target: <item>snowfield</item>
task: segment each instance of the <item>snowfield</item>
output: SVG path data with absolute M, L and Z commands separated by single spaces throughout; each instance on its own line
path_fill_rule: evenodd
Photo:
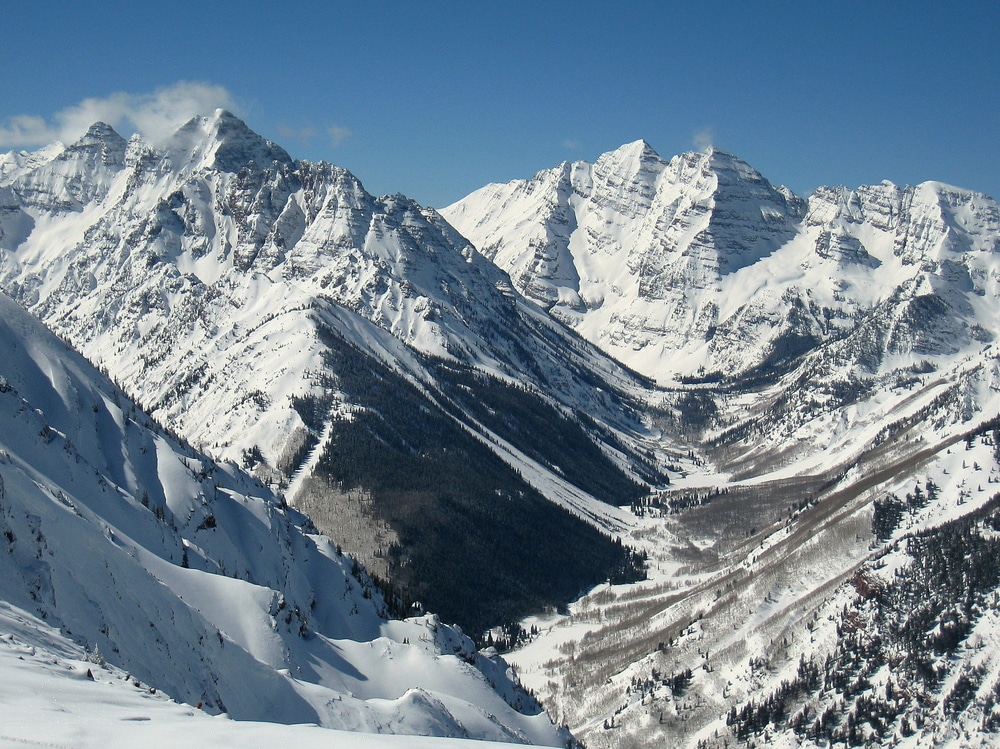
M 282 746 L 313 747 L 350 747 L 354 749 L 453 749 L 503 746 L 497 743 L 423 736 L 372 735 L 322 728 L 315 724 L 286 725 L 257 721 L 235 721 L 224 715 L 211 715 L 193 705 L 180 703 L 115 666 L 93 662 L 100 659 L 26 611 L 2 603 L 0 611 L 0 741 L 5 747 L 38 746 L 95 749 L 143 746 L 152 749 L 194 746 L 215 749 Z M 436 726 L 424 725 L 428 731 Z

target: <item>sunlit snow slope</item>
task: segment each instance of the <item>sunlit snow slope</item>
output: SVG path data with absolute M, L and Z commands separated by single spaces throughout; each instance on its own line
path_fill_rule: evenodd
M 25 686 L 14 701 L 4 700 L 4 735 L 49 740 L 72 733 L 72 716 L 49 724 L 41 713 L 33 727 L 10 711 L 38 701 L 46 686 L 63 682 L 93 704 L 109 697 L 108 715 L 125 720 L 138 710 L 134 687 L 107 688 L 102 683 L 119 682 L 126 671 L 147 693 L 151 708 L 171 723 L 192 710 L 162 707 L 161 693 L 206 712 L 247 720 L 317 724 L 324 727 L 372 733 L 421 734 L 564 745 L 567 737 L 526 693 L 511 682 L 505 663 L 476 652 L 470 640 L 432 615 L 400 622 L 384 618 L 382 596 L 367 576 L 326 537 L 310 533 L 310 523 L 232 465 L 217 464 L 166 435 L 116 387 L 9 298 L 0 296 L 0 549 L 0 658 L 5 684 L 14 679 Z M 120 740 L 142 734 L 88 722 L 82 735 Z M 89 658 L 96 682 L 85 680 L 83 658 Z
M 21 609 L 0 602 L 0 714 L 3 720 L 0 745 L 16 747 L 23 746 L 72 747 L 76 749 L 125 749 L 139 745 L 151 749 L 173 749 L 178 746 L 195 746 L 207 749 L 241 749 L 252 746 L 293 746 L 305 749 L 322 748 L 383 749 L 498 749 L 504 744 L 432 736 L 369 734 L 324 728 L 313 724 L 286 725 L 257 721 L 232 721 L 223 716 L 212 716 L 192 705 L 180 703 L 114 665 L 94 663 L 95 657 L 56 629 Z

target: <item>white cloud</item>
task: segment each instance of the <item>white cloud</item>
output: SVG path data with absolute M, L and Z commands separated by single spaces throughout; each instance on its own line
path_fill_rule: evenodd
M 577 150 L 581 147 L 581 143 L 577 140 L 567 139 L 562 142 L 562 146 L 567 149 L 573 150 Z
M 350 129 L 339 125 L 333 125 L 326 130 L 331 139 L 332 144 L 335 148 L 338 146 L 352 134 Z
M 16 115 L 0 124 L 0 147 L 15 148 L 41 145 L 57 140 L 67 143 L 75 141 L 95 122 L 102 121 L 112 126 L 126 137 L 137 131 L 150 140 L 155 142 L 169 135 L 193 116 L 210 114 L 217 108 L 224 108 L 238 114 L 240 108 L 232 95 L 224 87 L 201 82 L 182 81 L 146 94 L 114 93 L 102 98 L 88 98 L 55 114 L 49 121 L 34 115 Z
M 692 142 L 696 149 L 703 151 L 714 145 L 715 136 L 713 128 L 709 127 L 703 127 L 696 131 L 692 137 Z
M 298 128 L 296 128 L 280 123 L 276 127 L 278 133 L 283 139 L 294 140 L 307 143 L 315 137 L 316 131 L 314 127 L 308 125 Z

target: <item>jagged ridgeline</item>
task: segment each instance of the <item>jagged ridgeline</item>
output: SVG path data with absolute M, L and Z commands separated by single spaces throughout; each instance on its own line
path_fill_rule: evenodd
M 805 200 L 768 180 L 740 158 L 713 148 L 664 160 L 642 140 L 601 155 L 593 164 L 580 161 L 541 171 L 530 179 L 484 186 L 440 213 L 510 276 L 514 287 L 624 364 L 663 383 L 673 375 L 686 382 L 733 382 L 739 387 L 759 387 L 794 369 L 808 353 L 827 347 L 834 349 L 840 368 L 854 365 L 872 372 L 900 355 L 949 353 L 994 339 L 994 311 L 979 300 L 993 294 L 1000 213 L 991 197 L 935 182 L 901 188 L 888 182 L 859 188 L 821 187 Z
M 376 522 L 385 522 L 399 537 L 385 552 L 390 579 L 409 600 L 419 600 L 447 620 L 458 622 L 474 633 L 535 611 L 564 604 L 589 586 L 604 580 L 631 581 L 643 578 L 642 560 L 634 551 L 546 499 L 482 442 L 482 437 L 463 424 L 465 407 L 492 431 L 521 445 L 542 463 L 559 459 L 561 472 L 608 502 L 627 504 L 644 492 L 603 454 L 576 423 L 528 391 L 448 361 L 432 361 L 442 391 L 462 394 L 443 410 L 423 390 L 344 340 L 331 327 L 319 326 L 328 370 L 335 373 L 338 392 L 357 407 L 348 418 L 336 418 L 313 475 L 332 489 L 326 501 L 336 501 L 343 491 L 360 488 L 370 495 Z

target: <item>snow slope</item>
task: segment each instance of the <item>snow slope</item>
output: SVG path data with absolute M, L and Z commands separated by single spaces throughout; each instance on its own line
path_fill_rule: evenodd
M 349 732 L 323 728 L 314 724 L 282 725 L 257 721 L 233 721 L 178 702 L 113 665 L 94 662 L 96 657 L 49 625 L 25 611 L 0 603 L 0 715 L 3 723 L 0 739 L 4 746 L 45 746 L 122 749 L 140 744 L 151 749 L 194 746 L 210 749 L 240 748 L 249 746 L 348 747 L 363 749 L 483 749 L 501 744 L 426 736 L 405 736 Z
M 349 731 L 435 735 L 564 745 L 567 734 L 554 726 L 535 701 L 513 683 L 503 661 L 476 652 L 470 640 L 431 615 L 405 621 L 386 620 L 381 594 L 364 572 L 325 537 L 310 533 L 310 523 L 232 465 L 215 463 L 165 434 L 116 387 L 7 297 L 0 301 L 0 509 L 1 547 L 6 560 L 0 568 L 0 599 L 4 608 L 5 648 L 37 645 L 46 651 L 30 674 L 32 688 L 19 699 L 36 700 L 53 678 L 67 678 L 65 666 L 49 662 L 49 653 L 76 666 L 85 656 L 112 664 L 146 686 L 209 713 L 245 720 L 312 724 Z M 91 724 L 92 735 L 120 738 Z M 75 731 L 76 720 L 69 719 L 58 730 Z M 178 717 L 193 710 L 174 707 L 167 712 Z M 6 668 L 27 668 L 5 656 Z M 113 679 L 95 667 L 101 682 Z

